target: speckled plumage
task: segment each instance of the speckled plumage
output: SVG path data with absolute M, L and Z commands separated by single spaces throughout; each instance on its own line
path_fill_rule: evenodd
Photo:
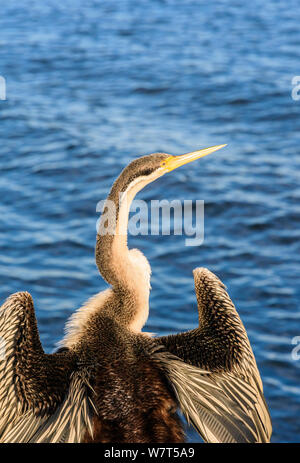
M 148 317 L 151 268 L 145 256 L 137 250 L 128 250 L 126 234 L 119 233 L 121 224 L 128 219 L 128 206 L 118 193 L 128 194 L 129 204 L 139 190 L 162 174 L 161 162 L 169 156 L 159 153 L 138 159 L 125 168 L 113 186 L 108 198 L 116 203 L 117 219 L 114 235 L 97 235 L 96 260 L 100 273 L 112 287 L 95 296 L 73 315 L 66 326 L 66 334 L 56 354 L 45 354 L 41 345 L 31 297 L 27 292 L 11 295 L 0 309 L 0 335 L 5 347 L 5 355 L 0 360 L 0 442 L 184 442 L 183 426 L 177 415 L 178 406 L 206 442 L 268 442 L 271 434 L 271 423 L 267 407 L 264 400 L 261 380 L 245 329 L 223 285 L 215 275 L 206 269 L 200 268 L 194 271 L 195 286 L 199 315 L 199 327 L 188 332 L 153 339 L 140 331 Z

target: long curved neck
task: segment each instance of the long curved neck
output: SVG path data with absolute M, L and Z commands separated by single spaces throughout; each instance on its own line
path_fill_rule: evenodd
M 127 237 L 128 215 L 127 205 L 124 199 L 120 205 L 119 202 L 119 198 L 113 198 L 109 195 L 101 217 L 98 229 L 96 245 L 96 263 L 103 278 L 110 284 L 114 286 L 118 286 L 124 284 L 124 276 L 120 270 L 119 265 L 126 262 L 130 263 L 129 250 L 127 244 Z M 120 229 L 123 225 L 123 230 Z
M 150 281 L 151 270 L 147 260 L 141 252 L 135 249 L 129 251 L 127 243 L 127 234 L 129 211 L 131 203 L 137 192 L 144 187 L 147 181 L 140 179 L 133 180 L 127 188 L 122 181 L 122 177 L 119 177 L 113 186 L 109 195 L 100 221 L 97 235 L 96 250 L 96 262 L 100 273 L 107 282 L 112 285 L 115 294 L 126 312 L 127 321 L 138 318 L 136 313 L 139 307 L 139 315 L 143 320 L 137 321 L 137 327 L 144 324 L 148 316 Z

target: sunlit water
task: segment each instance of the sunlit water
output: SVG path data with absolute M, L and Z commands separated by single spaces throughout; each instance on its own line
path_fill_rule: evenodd
M 197 326 L 197 311 L 191 270 L 198 266 L 208 267 L 224 281 L 247 329 L 264 383 L 265 395 L 273 418 L 273 442 L 299 442 L 300 388 L 299 384 L 300 360 L 292 359 L 292 338 L 300 335 L 299 289 L 300 147 L 300 103 L 291 98 L 291 78 L 299 73 L 300 14 L 298 2 L 258 1 L 204 2 L 175 0 L 150 2 L 127 0 L 120 2 L 81 0 L 12 1 L 1 4 L 0 29 L 0 73 L 7 81 L 7 101 L 0 101 L 1 136 L 0 159 L 0 252 L 1 302 L 14 291 L 28 290 L 34 298 L 42 342 L 47 352 L 51 352 L 63 334 L 63 326 L 69 315 L 89 297 L 105 287 L 94 263 L 96 203 L 105 197 L 114 179 L 128 162 L 139 155 L 160 151 L 178 154 L 214 144 L 229 143 L 227 148 L 174 172 L 146 188 L 138 197 L 145 199 L 201 199 L 205 201 L 205 240 L 201 247 L 186 247 L 184 236 L 130 236 L 130 246 L 140 248 L 149 259 L 153 272 L 150 316 L 146 329 L 159 335 L 191 329 Z M 190 440 L 199 439 L 191 430 Z

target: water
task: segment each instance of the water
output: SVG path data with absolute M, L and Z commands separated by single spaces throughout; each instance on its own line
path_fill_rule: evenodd
M 51 352 L 63 334 L 63 326 L 69 315 L 89 297 L 105 287 L 94 262 L 96 203 L 105 197 L 115 177 L 130 160 L 140 155 L 158 151 L 179 154 L 214 144 L 229 143 L 228 147 L 194 164 L 186 166 L 159 180 L 138 196 L 144 199 L 203 199 L 205 203 L 205 241 L 199 248 L 184 247 L 185 236 L 139 236 L 130 238 L 130 246 L 140 248 L 148 258 L 153 270 L 150 317 L 146 329 L 160 335 L 194 328 L 197 324 L 197 311 L 191 270 L 198 266 L 207 266 L 224 281 L 248 331 L 261 373 L 273 422 L 273 442 L 299 442 L 300 387 L 299 382 L 300 360 L 292 360 L 292 337 L 300 335 L 299 288 L 300 187 L 299 183 L 300 103 L 291 98 L 291 78 L 299 73 L 300 14 L 298 2 L 222 0 L 211 3 L 190 0 L 123 2 L 80 0 L 10 1 L 1 5 L 0 28 L 0 73 L 7 81 L 7 101 L 0 101 L 1 136 L 0 159 L 0 247 L 0 297 L 2 302 L 11 292 L 28 289 L 34 298 L 42 342 L 47 352 Z M 190 432 L 190 440 L 197 440 L 196 435 Z

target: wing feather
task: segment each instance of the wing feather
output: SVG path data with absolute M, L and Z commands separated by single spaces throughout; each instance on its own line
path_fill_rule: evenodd
M 167 352 L 158 352 L 153 356 L 163 368 L 173 388 L 181 409 L 187 420 L 194 426 L 205 441 L 210 442 L 268 442 L 270 433 L 264 414 L 259 411 L 260 405 L 260 398 L 256 391 L 246 382 L 242 385 L 240 380 L 235 383 L 234 378 L 225 374 L 216 375 L 200 368 L 189 365 Z
M 0 337 L 2 349 L 2 354 L 0 358 L 0 442 L 80 442 L 86 430 L 92 435 L 92 418 L 94 414 L 92 392 L 89 386 L 89 370 L 82 368 L 78 372 L 74 370 L 74 360 L 67 353 L 48 355 L 44 353 L 39 337 L 32 299 L 29 293 L 16 293 L 8 298 L 0 309 Z
M 269 412 L 264 398 L 262 382 L 245 328 L 222 282 L 210 270 L 199 268 L 194 271 L 195 285 L 199 315 L 199 328 L 183 333 L 158 338 L 157 342 L 164 346 L 164 350 L 155 352 L 154 356 L 161 364 L 175 392 L 180 406 L 188 421 L 191 422 L 206 442 L 268 442 L 271 436 L 272 428 Z

